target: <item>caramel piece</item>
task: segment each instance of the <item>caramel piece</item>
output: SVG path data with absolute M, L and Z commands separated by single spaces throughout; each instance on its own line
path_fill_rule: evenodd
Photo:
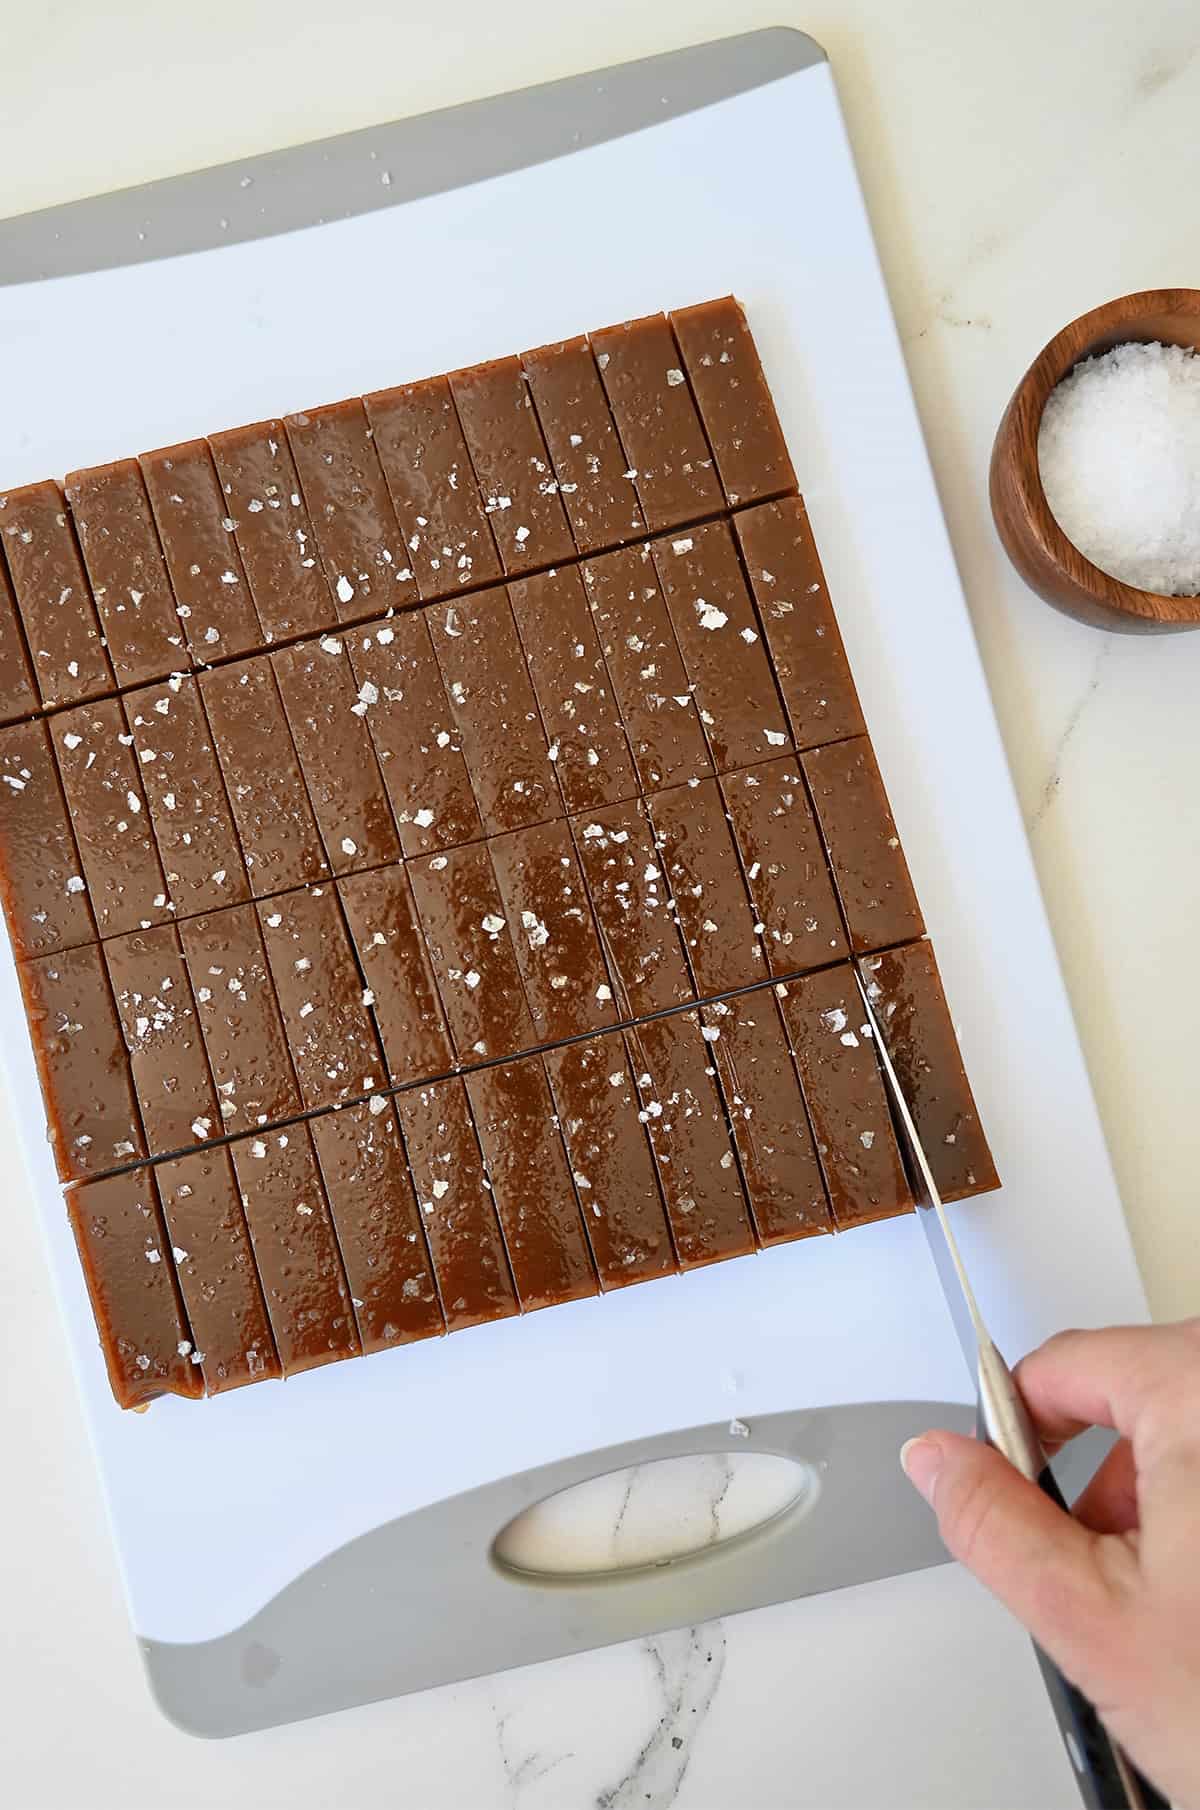
M 163 684 L 124 697 L 125 718 L 132 736 L 154 836 L 173 904 L 180 917 L 245 900 L 250 894 L 249 881 L 207 720 L 194 677 L 177 675 Z
M 620 712 L 627 730 L 642 789 L 647 791 L 713 772 L 707 743 L 648 547 L 618 551 L 584 563 L 582 575 Z
M 798 765 L 790 755 L 724 777 L 721 785 L 756 917 L 762 924 L 767 963 L 771 973 L 781 975 L 843 959 L 849 951 L 823 845 Z
M 798 497 L 789 497 L 748 510 L 734 518 L 749 581 L 797 747 L 802 749 L 864 733 L 865 724 L 803 501 Z
M 428 952 L 414 903 L 410 883 L 403 866 L 395 866 L 339 880 L 338 889 L 367 987 L 393 1085 L 445 1075 L 453 1065 L 453 1053 L 440 1006 Z
M 234 537 L 234 528 L 206 441 L 196 440 L 141 455 L 140 464 L 180 616 L 191 651 L 199 664 L 244 653 L 261 645 L 263 634 Z
M 277 652 L 271 658 L 299 761 L 330 864 L 336 874 L 399 860 L 400 844 L 353 675 L 340 638 L 331 636 Z
M 508 1262 L 462 1080 L 456 1078 L 397 1095 L 396 1104 L 448 1332 L 518 1313 Z
M 613 997 L 584 882 L 566 822 L 558 821 L 493 839 L 488 845 L 538 1042 L 553 1042 L 615 1022 Z
M 620 1018 L 632 1018 L 690 1000 L 694 995 L 670 892 L 643 804 L 629 803 L 572 819 L 571 827 L 587 884 Z
M 514 1054 L 537 1041 L 523 988 L 509 921 L 486 844 L 479 843 L 409 863 L 408 872 L 446 1017 L 459 1059 L 468 1063 L 480 1058 Z
M 963 1063 L 932 946 L 922 941 L 863 958 L 860 965 L 871 1003 L 939 1190 L 946 1202 L 995 1189 L 1000 1185 Z
M 564 814 L 547 740 L 506 593 L 499 588 L 431 608 L 426 615 L 460 736 L 460 744 L 486 831 L 491 835 Z
M 697 989 L 702 994 L 715 994 L 759 981 L 765 976 L 764 949 L 744 883 L 717 782 L 711 779 L 653 795 L 647 804 Z
M 141 684 L 190 665 L 189 652 L 139 466 L 133 458 L 68 474 L 64 486 L 110 658 L 119 685 Z
M 314 1118 L 311 1129 L 354 1305 L 360 1339 L 365 1353 L 445 1333 L 444 1322 L 393 1103 L 377 1095 L 370 1103 Z
M 737 507 L 796 487 L 795 473 L 743 309 L 732 295 L 672 312 L 670 319 L 730 507 Z
M 18 972 L 47 1118 L 48 1135 L 60 1180 L 67 1182 L 93 1175 L 145 1155 L 145 1145 L 133 1093 L 126 1054 L 100 947 L 92 944 L 23 962 Z
M 285 426 L 328 584 L 334 597 L 338 620 L 347 621 L 409 605 L 417 599 L 417 589 L 361 400 L 355 398 L 286 417 Z
M 569 1166 L 556 1124 L 554 1106 L 540 1056 L 479 1070 L 466 1078 L 466 1086 L 521 1309 L 527 1311 L 599 1293 Z
M 318 560 L 315 539 L 282 421 L 269 420 L 209 436 L 209 444 L 255 606 L 267 642 L 322 629 L 337 617 L 334 604 Z
M 208 1395 L 282 1374 L 228 1150 L 221 1148 L 191 1154 L 159 1166 L 156 1173 L 161 1202 L 194 1347 L 192 1359 L 199 1363 Z
M 216 745 L 253 895 L 258 896 L 327 877 L 328 867 L 270 662 L 261 658 L 203 673 L 199 688 Z
M 223 1133 L 223 1126 L 175 925 L 165 925 L 108 940 L 103 946 L 149 1152 L 156 1155 L 187 1148 Z
M 3 553 L 3 536 L 0 534 L 0 724 L 16 720 L 35 711 L 39 705 L 39 696 L 29 664 L 16 603 Z
M 870 1037 L 865 1033 L 862 1000 L 851 968 L 842 964 L 776 988 L 802 1085 L 836 1226 L 840 1229 L 909 1211 L 913 1203 L 893 1128 L 884 1084 Z
M 483 828 L 460 745 L 458 728 L 449 705 L 423 610 L 392 621 L 369 625 L 344 637 L 359 694 L 406 858 L 483 837 Z
M 439 376 L 406 386 L 375 392 L 363 398 L 379 457 L 404 540 L 406 562 L 412 566 L 422 599 L 441 598 L 466 585 L 486 584 L 502 577 L 500 564 L 447 378 Z
M 359 1354 L 360 1345 L 339 1249 L 307 1125 L 301 1122 L 285 1131 L 237 1141 L 229 1146 L 283 1376 L 289 1377 L 326 1363 Z
M 719 773 L 764 758 L 789 742 L 789 732 L 728 523 L 711 523 L 654 543 L 652 549 L 672 623 Z
M 119 1408 L 138 1408 L 167 1393 L 194 1398 L 204 1394 L 200 1368 L 192 1362 L 191 1330 L 185 1320 L 151 1170 L 92 1181 L 67 1195 L 66 1203 L 96 1323 L 111 1389 Z
M 697 1013 L 690 1011 L 648 1021 L 625 1035 L 641 1101 L 640 1119 L 647 1126 L 680 1267 L 686 1269 L 754 1251 L 755 1243 L 723 1107 Z
M 588 341 L 581 337 L 525 352 L 521 360 L 554 466 L 577 549 L 583 555 L 634 539 L 645 532 L 645 521 L 628 473 L 628 465 Z
M 268 959 L 305 1108 L 331 1105 L 376 1091 L 385 1080 L 382 1056 L 336 894 L 332 887 L 313 887 L 260 902 L 258 912 Z
M 828 1202 L 796 1072 L 772 987 L 764 988 L 701 1008 L 703 1032 L 716 1068 L 759 1241 L 763 1246 L 833 1230 Z
M 648 1139 L 638 1117 L 640 1105 L 620 1035 L 598 1037 L 547 1052 L 544 1058 L 600 1283 L 605 1291 L 674 1271 L 675 1261 Z
M 295 1116 L 303 1109 L 254 905 L 245 904 L 180 922 L 179 932 L 207 1055 L 218 1093 L 223 1124 L 227 1131 L 247 1130 Z
M 848 928 L 852 948 L 857 954 L 922 936 L 924 924 L 871 745 L 864 737 L 807 752 L 802 760 Z
M 512 583 L 509 596 L 543 721 L 555 758 L 555 771 L 569 811 L 591 809 L 637 796 L 638 782 L 577 564 Z
M 653 533 L 719 511 L 725 503 L 709 447 L 682 367 L 682 360 L 666 318 L 660 313 L 591 333 L 589 338 L 648 525 Z
M 101 937 L 161 923 L 168 917 L 168 892 L 149 823 L 139 769 L 119 700 L 113 699 L 82 706 L 54 717 L 49 726 L 94 914 Z
M 62 492 L 54 481 L 46 480 L 0 495 L 0 534 L 32 664 L 43 703 L 48 706 L 79 702 L 114 689 L 113 673 L 101 637 L 92 596 Z
M 516 574 L 566 561 L 574 556 L 575 548 L 527 384 L 518 358 L 511 356 L 449 374 L 450 387 L 505 573 Z
M 0 895 L 14 952 L 21 960 L 92 940 L 96 933 L 79 857 L 46 726 L 38 721 L 0 729 Z

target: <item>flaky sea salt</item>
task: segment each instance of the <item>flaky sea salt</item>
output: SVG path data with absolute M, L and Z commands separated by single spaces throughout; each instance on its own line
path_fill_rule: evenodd
M 1049 507 L 1069 540 L 1097 567 L 1126 583 L 1164 595 L 1200 594 L 1200 356 L 1191 350 L 1159 344 L 1126 343 L 1080 364 L 1052 391 L 1043 411 L 1038 444 L 1039 472 Z

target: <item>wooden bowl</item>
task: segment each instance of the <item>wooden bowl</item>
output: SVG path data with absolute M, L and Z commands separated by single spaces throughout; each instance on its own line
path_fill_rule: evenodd
M 1200 627 L 1200 597 L 1171 597 L 1131 586 L 1097 568 L 1067 539 L 1048 506 L 1039 474 L 1038 439 L 1043 408 L 1052 390 L 1081 360 L 1128 341 L 1159 342 L 1200 350 L 1200 289 L 1144 291 L 1114 300 L 1074 320 L 1048 343 L 1018 384 L 997 431 L 990 467 L 990 497 L 994 522 L 1010 559 L 1032 589 L 1051 604 L 1095 626 L 1126 632 L 1172 631 Z

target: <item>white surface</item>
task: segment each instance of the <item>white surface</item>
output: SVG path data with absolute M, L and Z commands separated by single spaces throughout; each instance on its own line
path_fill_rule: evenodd
M 793 13 L 832 50 L 975 617 L 1156 1307 L 1165 1314 L 1196 1307 L 1200 1269 L 1193 1180 L 1200 1141 L 1186 1041 L 1196 1006 L 1192 945 L 1200 851 L 1193 802 L 1200 724 L 1194 709 L 1200 642 L 1111 642 L 1052 616 L 1022 590 L 993 546 L 982 482 L 993 425 L 1020 368 L 1065 319 L 1111 294 L 1195 273 L 1198 234 L 1158 182 L 1195 164 L 1194 13 L 1182 4 L 1011 6 L 995 21 L 952 3 L 898 7 L 862 1 Z M 1070 1785 L 1046 1791 L 1054 1744 L 1022 1642 L 964 1580 L 948 1572 L 873 1588 L 865 1643 L 832 1599 L 739 1619 L 714 1638 L 726 1664 L 720 1692 L 689 1698 L 687 1645 L 611 1652 L 220 1748 L 197 1748 L 150 1712 L 130 1645 L 70 1380 L 46 1329 L 55 1325 L 39 1243 L 19 1211 L 10 1220 L 0 1291 L 10 1395 L 3 1436 L 23 1491 L 7 1493 L 8 1767 L 17 1804 L 351 1804 L 379 1798 L 415 1805 L 668 1803 L 685 1764 L 680 1803 L 1070 1803 Z M 23 21 L 6 72 L 2 154 L 10 206 L 31 205 L 555 74 L 780 17 L 786 9 L 708 4 L 606 7 L 603 34 L 592 13 L 525 3 L 376 17 L 370 7 L 296 0 L 283 39 L 277 9 L 215 4 L 191 20 L 181 10 L 126 6 L 128 37 L 79 6 Z M 983 1718 L 977 1694 L 1004 1706 Z

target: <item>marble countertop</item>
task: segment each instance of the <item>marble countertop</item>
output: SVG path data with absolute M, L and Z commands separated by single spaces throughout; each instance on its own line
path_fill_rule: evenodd
M 795 23 L 819 38 L 833 61 L 951 530 L 1153 1309 L 1162 1318 L 1200 1309 L 1200 1131 L 1192 1041 L 1200 1000 L 1193 940 L 1200 925 L 1200 635 L 1145 639 L 1104 635 L 1054 614 L 1022 588 L 996 544 L 985 499 L 990 437 L 1015 380 L 1040 347 L 1067 319 L 1122 291 L 1200 282 L 1200 226 L 1179 201 L 1199 165 L 1200 26 L 1191 0 L 1012 0 L 1003 10 L 965 7 L 956 0 L 816 0 L 809 6 L 688 0 L 615 0 L 599 12 L 533 0 L 461 0 L 440 9 L 296 0 L 283 12 L 255 0 L 213 0 L 201 11 L 128 0 L 117 10 L 63 0 L 10 32 L 0 136 L 6 214 L 761 25 Z M 965 1577 L 950 1568 L 867 1587 L 852 1623 L 830 1596 L 231 1743 L 200 1745 L 167 1726 L 147 1701 L 65 1355 L 46 1341 L 57 1312 L 33 1220 L 9 1216 L 0 1290 L 5 1385 L 0 1436 L 15 1489 L 5 1491 L 3 1585 L 8 1638 L 0 1663 L 11 1801 L 25 1810 L 388 1805 L 400 1810 L 574 1810 L 574 1806 L 1018 1805 L 1073 1799 L 1025 1640 Z M 948 1670 L 938 1644 L 949 1621 L 976 1664 Z M 713 1526 L 726 1484 L 711 1477 Z

